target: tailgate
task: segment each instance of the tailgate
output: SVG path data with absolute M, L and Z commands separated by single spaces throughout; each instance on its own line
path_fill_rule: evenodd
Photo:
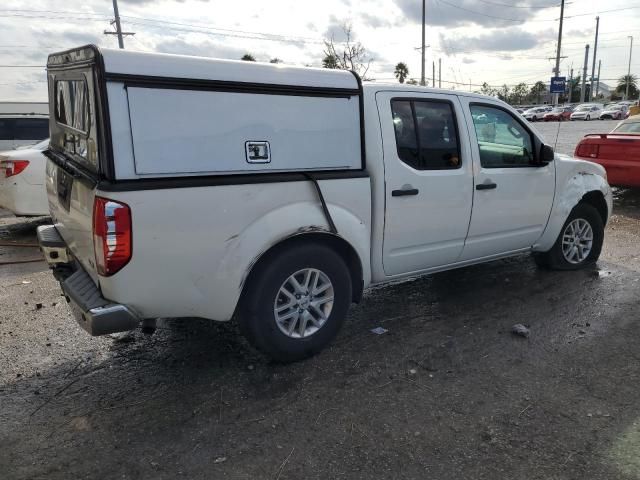
M 47 64 L 49 99 L 50 145 L 45 154 L 48 158 L 46 173 L 46 185 L 50 212 L 57 229 L 73 255 L 96 282 L 98 278 L 96 268 L 93 241 L 93 207 L 96 189 L 99 180 L 104 177 L 106 144 L 102 119 L 104 115 L 101 104 L 102 92 L 99 72 L 99 53 L 95 47 L 82 47 L 77 49 L 50 55 Z
M 50 159 L 47 163 L 46 174 L 46 184 L 50 213 L 57 229 L 75 258 L 79 261 L 90 276 L 97 282 L 97 275 L 93 242 L 93 206 L 95 194 L 95 185 L 85 179 L 76 177 L 66 169 Z

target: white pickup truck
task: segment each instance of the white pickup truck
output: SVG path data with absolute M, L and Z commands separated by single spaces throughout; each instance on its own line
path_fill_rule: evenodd
M 88 46 L 48 56 L 51 137 L 46 180 L 53 226 L 39 228 L 39 242 L 81 326 L 94 335 L 130 330 L 159 317 L 199 317 L 220 321 L 237 320 L 250 343 L 278 361 L 295 361 L 319 351 L 336 335 L 352 302 L 358 302 L 367 286 L 531 252 L 540 264 L 559 269 L 576 269 L 594 262 L 600 254 L 605 225 L 611 213 L 612 195 L 603 169 L 599 165 L 556 154 L 512 107 L 493 98 L 460 92 L 378 83 L 363 84 L 353 72 L 110 50 Z

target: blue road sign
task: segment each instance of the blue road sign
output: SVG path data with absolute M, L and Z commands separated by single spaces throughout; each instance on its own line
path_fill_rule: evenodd
M 566 77 L 552 77 L 550 83 L 550 93 L 564 93 L 565 91 Z

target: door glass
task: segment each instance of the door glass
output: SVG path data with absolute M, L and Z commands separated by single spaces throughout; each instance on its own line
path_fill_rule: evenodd
M 454 169 L 461 167 L 459 145 L 454 113 L 450 103 L 441 101 L 415 100 L 393 100 L 391 103 L 398 156 L 405 163 L 418 170 L 431 170 Z
M 536 166 L 533 150 L 533 143 L 531 135 L 520 122 L 508 112 L 501 109 L 484 105 L 471 105 L 470 108 L 477 137 L 481 164 L 482 168 L 507 168 Z

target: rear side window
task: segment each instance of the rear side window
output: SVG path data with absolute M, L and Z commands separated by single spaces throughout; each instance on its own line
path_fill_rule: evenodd
M 48 119 L 38 118 L 24 118 L 15 120 L 14 130 L 15 140 L 40 140 L 48 138 L 49 134 L 49 123 Z
M 47 118 L 6 118 L 0 120 L 0 140 L 32 140 L 34 141 L 46 139 L 49 135 L 49 123 Z
M 455 169 L 461 167 L 459 142 L 453 109 L 449 102 L 422 100 L 392 100 L 391 105 L 398 157 L 405 163 L 418 170 L 432 170 Z
M 89 120 L 90 116 L 89 113 L 88 92 L 87 85 L 85 80 L 57 80 L 55 85 L 55 118 L 57 122 L 65 126 L 70 127 L 82 133 L 88 133 L 90 125 Z

